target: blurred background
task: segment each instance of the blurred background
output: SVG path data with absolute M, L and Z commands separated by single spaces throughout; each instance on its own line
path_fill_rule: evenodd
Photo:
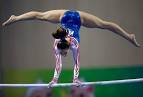
M 48 83 L 52 79 L 54 71 L 55 65 L 55 61 L 54 56 L 52 51 L 52 47 L 54 39 L 52 38 L 51 33 L 55 31 L 59 24 L 53 24 L 48 22 L 38 21 L 25 21 L 21 22 L 18 22 L 12 25 L 5 27 L 0 26 L 0 83 L 37 83 L 40 79 L 40 82 L 44 83 Z M 136 48 L 130 43 L 126 40 L 119 36 L 111 32 L 106 30 L 96 29 L 92 29 L 81 27 L 80 36 L 81 36 L 80 51 L 81 55 L 80 64 L 81 69 L 80 72 L 80 77 L 86 81 L 114 80 L 117 79 L 138 78 L 143 77 L 143 48 Z M 142 28 L 143 22 L 143 1 L 141 0 L 0 0 L 0 25 L 5 21 L 12 15 L 19 15 L 31 11 L 40 11 L 42 12 L 50 10 L 59 9 L 68 9 L 79 10 L 87 12 L 97 16 L 104 20 L 115 22 L 119 25 L 124 29 L 130 33 L 134 33 L 136 37 L 140 44 L 143 44 L 143 26 Z M 27 91 L 41 91 L 41 89 L 36 90 L 34 89 L 26 89 L 22 88 L 14 89 L 6 88 L 4 89 L 0 88 L 0 97 L 52 97 L 96 97 L 110 97 L 119 97 L 123 96 L 130 97 L 143 97 L 143 83 L 134 83 L 136 84 L 116 85 L 91 87 L 87 87 L 85 90 L 80 89 L 76 89 L 76 87 L 66 88 L 58 88 L 50 90 L 44 89 L 45 92 L 39 92 L 42 94 L 36 94 L 34 96 L 28 96 L 33 94 Z M 73 68 L 72 57 L 70 52 L 67 57 L 63 59 L 63 70 L 60 77 L 59 82 L 72 82 Z M 89 93 L 92 95 L 85 96 L 85 94 Z M 40 95 L 47 95 L 45 96 L 38 96 Z M 84 91 L 82 94 L 81 91 Z

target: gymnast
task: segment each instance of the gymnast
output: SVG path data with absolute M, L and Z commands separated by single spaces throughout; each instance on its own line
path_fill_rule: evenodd
M 75 83 L 78 85 L 82 84 L 78 78 L 79 76 L 79 68 L 80 70 L 79 63 L 80 54 L 79 51 L 80 38 L 79 34 L 80 26 L 83 26 L 89 28 L 95 28 L 106 29 L 111 31 L 119 35 L 130 42 L 131 43 L 135 46 L 140 48 L 140 44 L 137 42 L 134 34 L 129 34 L 118 25 L 112 22 L 105 21 L 93 15 L 82 11 L 70 10 L 51 10 L 49 11 L 43 12 L 31 11 L 18 16 L 12 15 L 7 21 L 2 24 L 4 26 L 11 24 L 18 21 L 33 20 L 38 20 L 45 21 L 53 23 L 60 23 L 60 27 L 58 28 L 56 32 L 52 33 L 52 35 L 55 39 L 55 41 L 53 47 L 56 60 L 56 63 L 55 70 L 53 78 L 49 84 L 49 86 L 53 86 L 52 85 L 57 83 L 61 71 L 62 65 L 61 55 L 62 56 L 66 56 L 69 50 L 71 50 L 73 55 L 74 64 L 74 68 L 73 83 Z

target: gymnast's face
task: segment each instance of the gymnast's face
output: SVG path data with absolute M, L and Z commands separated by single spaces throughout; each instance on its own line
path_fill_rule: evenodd
M 70 49 L 61 49 L 60 52 L 61 55 L 65 57 L 66 55 L 67 57 L 67 54 L 69 50 Z
M 70 40 L 71 39 L 67 38 L 63 41 L 59 41 L 59 44 L 58 42 L 57 46 L 59 49 L 60 53 L 62 56 L 66 56 L 69 50 L 70 46 Z

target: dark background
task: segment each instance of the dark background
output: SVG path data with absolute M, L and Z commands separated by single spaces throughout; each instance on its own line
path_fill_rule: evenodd
M 59 9 L 75 9 L 83 11 L 88 12 L 101 18 L 105 20 L 114 22 L 120 25 L 124 29 L 130 33 L 134 33 L 138 41 L 142 44 L 143 42 L 142 38 L 143 34 L 143 26 L 142 28 L 143 22 L 143 11 L 142 13 L 143 5 L 142 7 L 143 1 L 141 0 L 112 0 L 93 0 L 89 1 L 77 0 L 76 1 L 70 0 L 0 0 L 1 7 L 0 14 L 1 23 L 7 20 L 12 14 L 19 15 L 33 10 L 36 11 L 41 11 L 43 12 L 48 10 Z M 54 57 L 52 53 L 53 38 L 50 33 L 56 30 L 58 24 L 52 24 L 47 22 L 35 21 L 25 21 L 23 22 L 19 22 L 9 26 L 5 27 L 1 27 L 1 43 L 0 47 L 1 55 L 1 63 L 4 68 L 12 67 L 17 68 L 25 68 L 30 67 L 35 68 L 39 68 L 47 67 L 45 68 L 53 67 L 54 61 Z M 143 64 L 143 49 L 135 47 L 127 41 L 119 36 L 116 35 L 111 32 L 106 30 L 92 29 L 82 27 L 80 32 L 81 38 L 81 61 L 82 67 L 92 67 L 111 66 L 115 64 L 118 66 L 125 65 Z M 66 65 L 63 67 L 68 68 L 72 63 L 70 54 L 64 61 Z
M 40 69 L 50 69 L 55 67 L 55 63 L 54 56 L 52 52 L 52 46 L 54 40 L 51 35 L 51 32 L 54 32 L 59 24 L 52 24 L 48 22 L 34 21 L 24 21 L 22 22 L 18 22 L 12 25 L 5 27 L 0 26 L 0 83 L 7 77 L 11 76 L 11 71 L 9 71 L 8 76 L 4 76 L 9 69 L 19 69 L 17 70 L 33 68 L 36 69 L 42 68 Z M 23 14 L 23 13 L 31 11 L 42 11 L 42 12 L 55 9 L 73 9 L 88 12 L 101 18 L 105 20 L 114 22 L 120 25 L 124 29 L 130 33 L 135 33 L 136 37 L 140 44 L 143 44 L 143 26 L 142 28 L 143 22 L 143 1 L 141 0 L 0 0 L 0 25 L 9 18 L 12 14 L 17 15 Z M 80 35 L 81 37 L 81 52 L 81 68 L 100 68 L 110 67 L 143 66 L 143 48 L 137 48 L 124 39 L 107 30 L 92 29 L 81 27 Z M 70 53 L 63 61 L 64 68 L 67 69 L 72 68 L 72 58 Z M 12 75 L 13 79 L 15 78 L 15 75 Z M 21 72 L 18 77 L 21 76 Z M 132 73 L 135 71 L 133 69 Z M 130 72 L 127 73 L 130 74 Z M 137 69 L 140 70 L 142 69 Z M 12 80 L 7 80 L 10 81 Z

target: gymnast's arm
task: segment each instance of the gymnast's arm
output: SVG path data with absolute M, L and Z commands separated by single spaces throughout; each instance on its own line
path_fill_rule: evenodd
M 12 15 L 7 21 L 2 24 L 4 26 L 14 23 L 18 21 L 33 20 L 37 20 L 46 21 L 54 23 L 59 23 L 60 21 L 61 12 L 57 10 L 53 10 L 51 11 L 41 12 L 35 11 L 31 11 L 18 16 Z

